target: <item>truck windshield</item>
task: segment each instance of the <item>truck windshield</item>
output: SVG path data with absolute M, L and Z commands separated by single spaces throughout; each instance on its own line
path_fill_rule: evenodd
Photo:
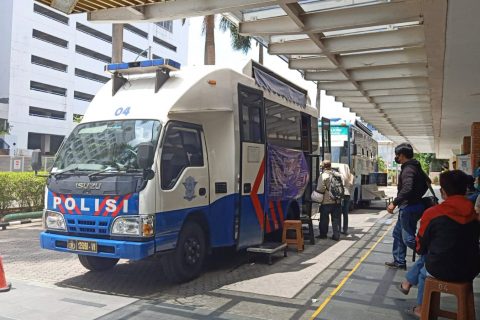
M 109 168 L 114 171 L 139 169 L 137 162 L 137 153 L 138 145 L 143 142 L 150 142 L 156 146 L 161 128 L 160 122 L 155 120 L 116 120 L 112 121 L 103 121 L 79 124 L 71 133 L 58 152 L 52 169 L 52 173 L 65 171 L 71 168 L 81 171 L 90 171 L 105 170 Z

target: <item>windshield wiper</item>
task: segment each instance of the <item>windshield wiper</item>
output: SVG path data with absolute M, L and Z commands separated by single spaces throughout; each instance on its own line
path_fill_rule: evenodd
M 113 169 L 117 169 L 117 171 L 120 171 L 118 167 L 117 168 L 111 167 L 107 167 L 107 168 L 97 171 L 93 172 L 89 174 L 88 175 L 89 178 L 100 175 L 103 173 L 111 171 Z
M 53 177 L 56 177 L 69 172 L 73 172 L 79 169 L 77 168 L 79 167 L 72 167 L 74 168 L 67 169 L 59 172 L 53 173 L 52 174 Z

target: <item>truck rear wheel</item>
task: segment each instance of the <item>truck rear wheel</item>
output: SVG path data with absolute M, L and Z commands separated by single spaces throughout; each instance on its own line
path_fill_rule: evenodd
M 112 268 L 118 263 L 119 259 L 98 257 L 86 255 L 78 255 L 79 260 L 82 265 L 87 269 L 93 271 L 104 271 L 108 270 Z
M 189 281 L 199 276 L 202 270 L 206 255 L 207 250 L 206 239 L 204 231 L 200 225 L 193 221 L 187 221 L 180 233 L 176 249 L 173 252 L 162 257 L 162 262 L 163 270 L 168 280 L 175 283 L 180 283 Z

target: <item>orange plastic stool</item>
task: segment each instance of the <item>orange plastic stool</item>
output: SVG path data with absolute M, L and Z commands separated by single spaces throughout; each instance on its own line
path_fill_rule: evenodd
M 302 228 L 302 222 L 299 220 L 285 220 L 284 223 L 283 229 L 282 242 L 287 244 L 287 246 L 291 244 L 295 244 L 297 248 L 297 251 L 303 251 L 304 249 L 304 238 Z M 295 232 L 295 238 L 287 238 L 287 231 L 289 230 L 294 230 Z
M 421 314 L 421 319 L 424 320 L 437 319 L 439 316 L 451 319 L 475 320 L 475 309 L 472 282 L 462 283 L 457 283 L 438 280 L 431 277 L 426 277 Z M 456 296 L 457 300 L 457 311 L 456 313 L 440 309 L 440 293 L 448 293 Z

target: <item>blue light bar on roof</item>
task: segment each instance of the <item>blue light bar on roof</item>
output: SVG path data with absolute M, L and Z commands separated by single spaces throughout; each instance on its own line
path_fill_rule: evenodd
M 152 71 L 152 66 L 154 69 L 163 67 L 172 71 L 177 71 L 181 68 L 181 64 L 173 60 L 169 59 L 159 58 L 160 59 L 155 59 L 142 61 L 138 61 L 126 63 L 117 63 L 109 64 L 105 66 L 105 71 L 110 72 L 124 72 L 129 70 L 132 71 L 136 71 L 140 72 L 145 71 Z M 149 67 L 151 69 L 145 69 Z

